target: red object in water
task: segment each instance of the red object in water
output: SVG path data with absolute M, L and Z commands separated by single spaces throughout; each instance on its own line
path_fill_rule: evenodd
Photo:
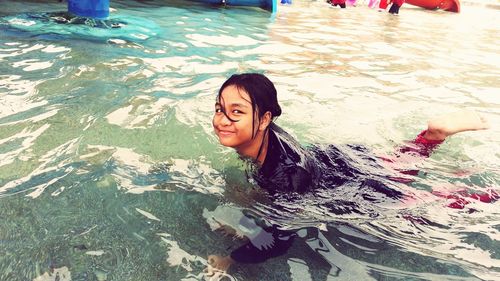
M 437 191 L 432 191 L 433 194 L 439 197 L 453 200 L 454 201 L 446 206 L 455 209 L 464 209 L 465 205 L 471 203 L 470 201 L 464 198 L 469 198 L 473 199 L 478 200 L 484 203 L 492 203 L 500 199 L 500 194 L 492 189 L 490 189 L 483 193 L 470 193 L 465 190 L 462 190 L 451 193 L 445 193 Z
M 388 4 L 388 0 L 380 0 L 379 7 L 381 9 L 385 10 L 387 8 Z
M 460 4 L 459 0 L 406 0 L 406 3 L 427 9 L 435 10 L 436 9 L 441 9 L 446 11 L 455 12 L 457 13 L 460 12 Z

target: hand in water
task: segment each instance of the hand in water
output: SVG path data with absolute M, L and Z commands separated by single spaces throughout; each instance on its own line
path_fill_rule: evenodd
M 248 235 L 251 244 L 261 251 L 269 250 L 273 247 L 275 243 L 275 239 L 272 233 L 266 231 L 262 229 L 258 229 L 255 234 L 252 235 Z
M 224 275 L 226 274 L 229 268 L 234 262 L 234 260 L 229 256 L 228 256 L 209 255 L 207 259 L 208 265 L 205 271 L 207 277 L 214 277 Z

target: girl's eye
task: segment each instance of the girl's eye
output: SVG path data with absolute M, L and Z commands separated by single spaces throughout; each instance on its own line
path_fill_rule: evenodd
M 216 108 L 215 111 L 215 113 L 220 113 L 223 111 L 219 108 Z
M 243 112 L 239 110 L 233 110 L 232 113 L 235 114 L 243 114 Z

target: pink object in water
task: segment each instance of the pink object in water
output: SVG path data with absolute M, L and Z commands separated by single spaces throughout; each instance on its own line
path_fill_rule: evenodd
M 378 5 L 379 1 L 380 0 L 369 0 L 368 7 L 370 8 L 374 8 Z
M 356 0 L 346 0 L 346 5 L 353 6 L 357 5 L 356 4 Z

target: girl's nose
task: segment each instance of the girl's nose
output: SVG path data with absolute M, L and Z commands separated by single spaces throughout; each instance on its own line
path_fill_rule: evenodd
M 226 126 L 231 125 L 232 122 L 226 114 L 222 114 L 220 117 L 220 121 L 219 121 L 221 125 L 225 125 Z

